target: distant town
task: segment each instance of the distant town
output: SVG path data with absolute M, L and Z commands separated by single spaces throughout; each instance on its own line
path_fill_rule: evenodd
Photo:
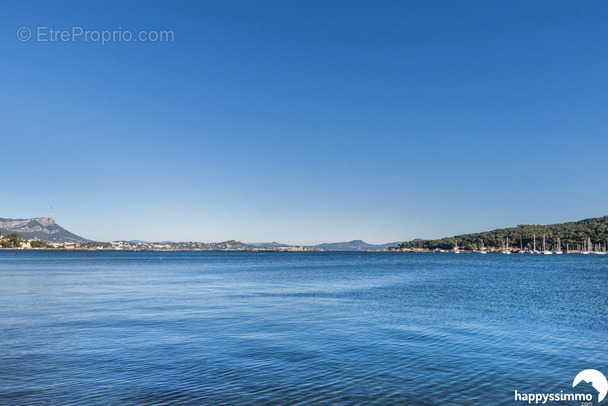
M 160 241 L 156 242 L 133 240 L 128 241 L 124 240 L 105 242 L 94 241 L 75 234 L 58 225 L 52 217 L 36 217 L 38 218 L 22 219 L 0 218 L 0 233 L 3 237 L 0 241 L 0 247 L 8 249 L 53 249 L 91 251 L 104 250 L 127 251 L 152 250 L 157 251 L 264 251 L 287 252 L 324 251 L 384 251 L 389 247 L 398 246 L 398 241 L 379 245 L 369 244 L 360 240 L 332 243 L 325 243 L 312 246 L 283 244 L 275 242 L 263 243 L 248 243 L 232 240 L 217 243 Z
M 336 251 L 316 247 L 304 246 L 274 245 L 250 245 L 234 240 L 217 243 L 185 242 L 137 242 L 123 241 L 101 242 L 84 242 L 80 243 L 72 242 L 48 242 L 37 239 L 27 240 L 21 239 L 20 235 L 15 233 L 4 236 L 0 236 L 0 249 L 7 249 L 32 250 L 61 250 L 84 251 L 99 251 L 103 250 L 120 251 L 250 251 L 273 252 L 296 252 L 319 251 Z M 364 251 L 385 251 L 387 250 L 366 250 Z

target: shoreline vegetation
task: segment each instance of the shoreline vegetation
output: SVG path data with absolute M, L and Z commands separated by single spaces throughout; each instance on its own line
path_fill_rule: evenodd
M 489 252 L 557 253 L 606 253 L 608 246 L 608 216 L 591 218 L 578 221 L 548 225 L 519 225 L 515 227 L 498 229 L 485 232 L 458 235 L 439 239 L 406 241 L 395 247 L 388 248 L 393 251 L 424 251 Z
M 270 246 L 258 246 L 233 240 L 217 243 L 187 242 L 146 242 L 124 241 L 100 242 L 89 241 L 83 242 L 57 242 L 47 241 L 37 238 L 26 240 L 18 233 L 0 234 L 0 249 L 41 250 L 103 251 L 107 250 L 118 251 L 245 251 L 268 252 L 313 252 L 336 251 L 400 252 L 506 253 L 559 254 L 565 253 L 604 254 L 608 253 L 608 216 L 549 225 L 519 225 L 515 227 L 498 229 L 490 231 L 429 240 L 418 239 L 381 249 L 326 249 L 319 246 L 297 246 L 277 244 Z M 349 243 L 333 243 L 320 246 L 332 245 L 341 246 Z M 370 245 L 358 240 L 352 243 Z

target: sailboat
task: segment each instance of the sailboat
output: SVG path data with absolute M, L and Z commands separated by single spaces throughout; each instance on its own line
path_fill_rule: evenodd
M 507 235 L 505 248 L 502 253 L 505 254 L 511 254 L 511 252 L 509 246 L 509 240 Z
M 481 247 L 479 253 L 482 254 L 487 254 L 487 252 L 483 242 L 483 238 L 481 241 Z
M 536 238 L 534 233 L 533 235 L 533 249 L 532 254 L 541 254 L 537 251 L 536 246 Z
M 561 246 L 561 242 L 559 236 L 557 239 L 557 244 L 556 249 L 554 253 L 557 254 L 563 254 Z
M 543 249 L 542 254 L 547 255 L 553 254 L 552 253 L 552 252 L 548 250 L 546 250 L 546 243 L 545 234 L 543 234 Z
M 591 242 L 590 238 L 587 239 L 589 240 L 585 242 L 585 245 L 582 252 L 580 253 L 585 254 L 590 254 L 590 248 Z
M 525 253 L 523 249 L 523 241 L 521 235 L 520 238 L 520 249 L 519 253 L 522 254 L 524 254 Z

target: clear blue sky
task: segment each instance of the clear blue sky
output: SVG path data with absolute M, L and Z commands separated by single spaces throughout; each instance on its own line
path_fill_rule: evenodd
M 602 1 L 215 1 L 4 2 L 0 10 L 0 156 L 0 217 L 23 218 L 49 215 L 74 233 L 97 240 L 134 239 L 311 243 L 360 239 L 375 243 L 451 235 L 525 223 L 545 224 L 608 215 L 608 2 Z M 173 30 L 174 42 L 37 42 L 36 27 L 70 30 Z M 17 39 L 18 28 L 27 27 L 34 33 L 28 42 Z

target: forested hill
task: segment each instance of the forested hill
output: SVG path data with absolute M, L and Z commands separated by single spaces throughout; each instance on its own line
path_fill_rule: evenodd
M 583 245 L 590 237 L 592 244 L 606 244 L 608 240 L 608 216 L 596 218 L 591 218 L 575 222 L 547 225 L 518 225 L 517 227 L 498 229 L 491 231 L 460 235 L 433 240 L 405 241 L 396 248 L 405 249 L 409 248 L 444 249 L 452 249 L 457 244 L 461 249 L 470 250 L 476 250 L 480 248 L 482 243 L 486 248 L 493 249 L 501 248 L 505 245 L 507 237 L 509 238 L 509 246 L 519 248 L 521 239 L 524 248 L 532 247 L 534 235 L 536 235 L 536 247 L 541 250 L 543 234 L 546 235 L 547 249 L 556 245 L 559 236 L 563 250 L 568 246 L 572 249 L 576 249 L 578 245 Z

